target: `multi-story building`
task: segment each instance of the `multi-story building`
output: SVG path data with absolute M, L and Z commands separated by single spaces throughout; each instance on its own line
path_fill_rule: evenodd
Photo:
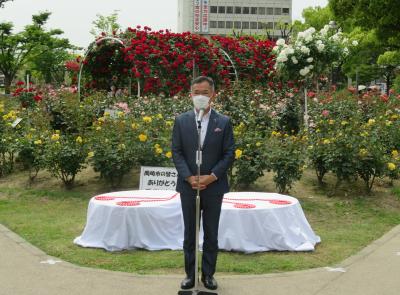
M 266 34 L 268 31 L 271 36 L 278 37 L 281 35 L 281 28 L 287 24 L 291 24 L 292 16 L 292 0 L 178 0 L 178 31 L 183 32 L 187 31 L 207 35 L 228 35 L 234 32 L 242 32 L 245 34 Z

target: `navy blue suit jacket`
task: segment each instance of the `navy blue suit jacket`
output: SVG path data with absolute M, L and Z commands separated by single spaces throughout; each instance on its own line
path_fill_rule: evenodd
M 209 185 L 200 193 L 205 194 L 221 195 L 229 191 L 227 171 L 233 162 L 235 150 L 232 126 L 229 118 L 219 113 L 212 109 L 210 116 L 207 130 L 202 149 L 202 154 L 201 175 L 209 175 L 213 172 L 218 179 Z M 195 194 L 196 192 L 185 179 L 190 176 L 197 175 L 196 153 L 198 146 L 198 136 L 194 110 L 191 110 L 176 117 L 173 129 L 172 142 L 172 148 L 173 160 L 178 173 L 178 178 L 176 190 L 182 194 Z

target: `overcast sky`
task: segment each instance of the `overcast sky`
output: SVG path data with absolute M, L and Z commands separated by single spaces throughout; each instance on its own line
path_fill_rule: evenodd
M 119 10 L 119 24 L 121 24 L 122 28 L 133 27 L 139 24 L 143 26 L 146 25 L 156 30 L 163 29 L 170 29 L 175 32 L 177 28 L 177 6 L 178 0 L 97 0 L 93 1 L 83 0 L 14 0 L 11 2 L 6 2 L 4 8 L 0 8 L 0 22 L 8 21 L 14 23 L 15 27 L 15 31 L 19 31 L 26 25 L 30 23 L 32 14 L 36 14 L 41 11 L 48 11 L 52 13 L 49 20 L 47 27 L 52 29 L 57 28 L 64 31 L 64 37 L 68 38 L 72 44 L 85 47 L 94 39 L 89 31 L 93 28 L 92 22 L 97 18 L 96 14 L 109 15 L 115 10 Z M 306 7 L 313 6 L 326 6 L 328 0 L 293 0 L 293 19 L 300 19 L 302 10 Z

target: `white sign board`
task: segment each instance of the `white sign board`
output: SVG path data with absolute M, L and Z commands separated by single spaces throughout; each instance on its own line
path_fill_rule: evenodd
M 197 33 L 200 32 L 201 32 L 201 0 L 194 0 L 194 27 L 193 31 Z
M 201 20 L 202 26 L 202 32 L 204 33 L 208 33 L 209 31 L 209 0 L 202 0 L 202 17 L 201 15 L 202 22 Z
M 12 123 L 12 127 L 15 128 L 22 120 L 22 118 L 16 118 L 16 120 Z
M 141 166 L 140 181 L 140 185 L 139 190 L 175 190 L 177 182 L 177 176 L 178 174 L 176 168 L 164 167 L 157 167 Z

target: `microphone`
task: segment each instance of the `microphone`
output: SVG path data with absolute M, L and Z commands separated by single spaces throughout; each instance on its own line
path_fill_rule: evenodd
M 197 121 L 199 124 L 202 120 L 203 115 L 204 117 L 204 109 L 200 109 L 198 114 Z

